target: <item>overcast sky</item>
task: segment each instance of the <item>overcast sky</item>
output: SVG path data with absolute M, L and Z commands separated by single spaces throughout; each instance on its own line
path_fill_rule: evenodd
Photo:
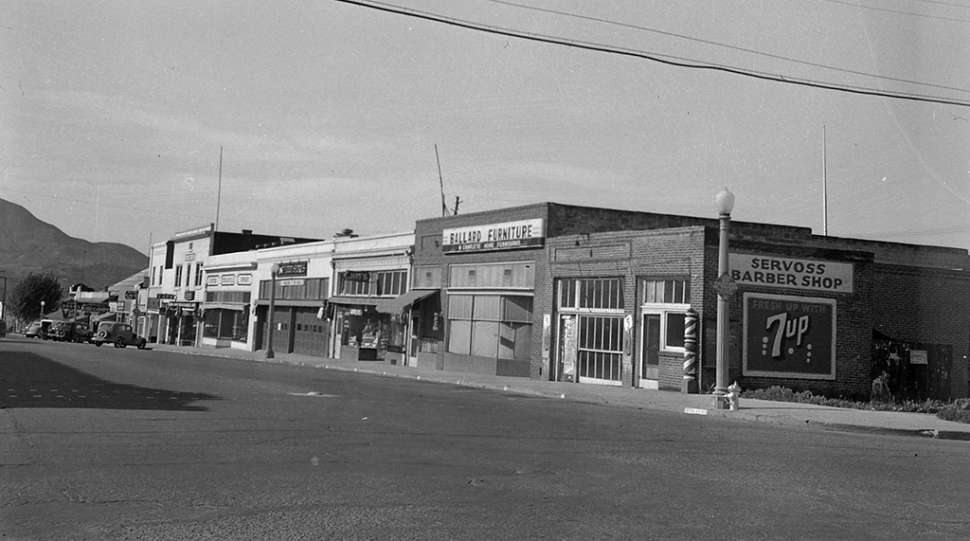
M 0 1 L 0 197 L 24 206 L 41 219 L 85 240 L 122 242 L 138 249 L 217 220 L 219 229 L 327 239 L 346 227 L 363 235 L 412 229 L 415 220 L 443 214 L 436 150 L 438 146 L 446 203 L 464 213 L 544 202 L 715 217 L 714 195 L 725 186 L 736 194 L 736 220 L 804 226 L 823 234 L 823 154 L 828 188 L 829 235 L 970 248 L 970 107 L 872 96 L 792 84 L 483 32 L 329 0 L 303 1 Z M 714 65 L 791 80 L 970 103 L 970 0 L 781 0 L 697 1 L 387 0 L 386 4 L 476 25 L 691 64 Z

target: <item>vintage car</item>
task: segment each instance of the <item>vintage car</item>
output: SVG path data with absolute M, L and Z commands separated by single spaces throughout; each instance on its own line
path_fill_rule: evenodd
M 25 337 L 30 338 L 47 339 L 47 332 L 50 326 L 49 320 L 44 320 L 42 321 L 35 321 L 30 324 L 24 332 Z
M 93 339 L 94 344 L 99 347 L 105 343 L 110 343 L 119 348 L 123 348 L 129 345 L 137 346 L 140 349 L 144 349 L 146 345 L 146 340 L 136 335 L 131 325 L 120 322 L 100 322 Z
M 87 324 L 83 322 L 62 322 L 53 327 L 48 333 L 50 338 L 57 341 L 66 341 L 78 343 L 83 342 L 93 342 L 93 333 L 89 328 Z

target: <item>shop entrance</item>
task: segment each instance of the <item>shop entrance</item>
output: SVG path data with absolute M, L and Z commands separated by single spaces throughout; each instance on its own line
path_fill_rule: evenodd
M 558 338 L 562 380 L 609 385 L 621 385 L 622 374 L 623 340 L 623 316 L 571 315 L 562 314 L 560 320 Z
M 660 346 L 661 318 L 660 314 L 642 314 L 642 333 L 640 341 L 642 348 L 640 358 L 640 388 L 658 389 Z

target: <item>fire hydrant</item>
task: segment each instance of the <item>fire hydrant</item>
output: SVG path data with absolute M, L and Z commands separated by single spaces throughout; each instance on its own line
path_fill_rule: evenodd
M 728 392 L 725 396 L 725 398 L 728 402 L 730 411 L 736 411 L 740 409 L 740 397 L 742 390 L 736 381 L 734 383 L 727 387 Z

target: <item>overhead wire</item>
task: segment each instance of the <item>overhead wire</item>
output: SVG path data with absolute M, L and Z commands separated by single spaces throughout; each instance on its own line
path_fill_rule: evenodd
M 860 75 L 890 81 L 924 86 L 966 93 L 970 93 L 970 90 L 954 87 L 886 76 L 806 61 L 742 47 L 732 45 L 656 29 L 617 21 L 545 8 L 520 4 L 504 0 L 483 0 L 489 2 L 534 11 L 558 15 L 610 25 L 620 27 L 638 30 L 724 48 L 783 61 L 855 75 Z
M 929 95 L 888 91 L 851 85 L 843 85 L 740 68 L 657 53 L 650 53 L 638 50 L 521 31 L 498 27 L 380 2 L 357 0 L 334 0 L 338 2 L 385 12 L 482 32 L 497 35 L 609 54 L 638 58 L 676 67 L 717 71 L 763 80 L 787 84 L 862 95 L 963 107 L 970 107 L 970 101 L 962 101 Z
M 916 17 L 925 18 L 955 22 L 968 23 L 970 20 L 923 14 L 879 7 L 869 6 L 848 2 L 841 0 L 821 0 L 827 2 L 849 6 L 857 8 L 891 13 Z

